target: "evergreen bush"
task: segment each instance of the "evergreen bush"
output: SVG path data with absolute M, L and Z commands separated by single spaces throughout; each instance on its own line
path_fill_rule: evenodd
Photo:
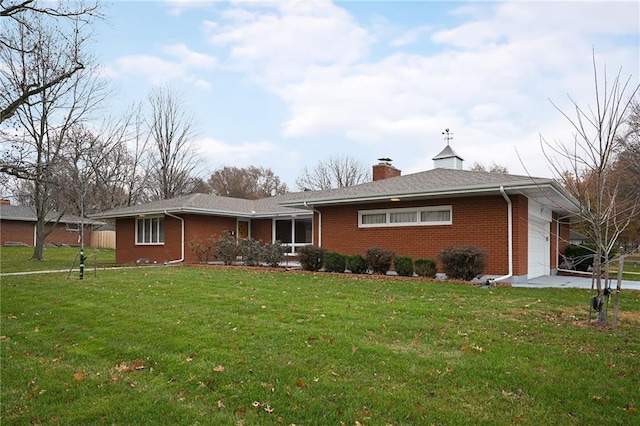
M 346 269 L 350 270 L 353 274 L 361 274 L 366 273 L 367 269 L 367 265 L 366 261 L 362 255 L 356 254 L 347 257 L 347 264 Z
M 471 246 L 464 246 L 462 247 L 449 247 L 440 251 L 439 258 L 443 265 L 444 270 L 448 278 L 457 279 L 470 280 L 482 274 L 486 266 L 487 260 L 487 252 L 482 248 Z
M 581 245 L 570 244 L 565 248 L 564 255 L 571 263 L 575 270 L 582 271 L 588 271 L 593 266 L 596 250 L 596 244 L 579 244 Z M 613 249 L 610 253 L 610 259 L 614 257 L 617 253 L 617 249 Z M 604 255 L 601 260 L 603 264 L 606 260 Z
M 437 271 L 436 265 L 436 261 L 432 259 L 420 258 L 415 260 L 415 271 L 418 276 L 423 277 L 435 278 Z
M 399 255 L 395 257 L 393 262 L 394 264 L 394 268 L 398 275 L 403 276 L 411 277 L 414 273 L 414 269 L 413 260 L 411 256 Z
M 328 272 L 339 272 L 341 273 L 345 271 L 346 267 L 347 260 L 347 256 L 344 255 L 337 252 L 325 252 L 323 257 L 325 270 Z

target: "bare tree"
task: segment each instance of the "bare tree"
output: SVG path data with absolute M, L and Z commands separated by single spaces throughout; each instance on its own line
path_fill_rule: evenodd
M 0 47 L 4 52 L 4 60 L 8 57 L 16 61 L 26 56 L 34 56 L 38 54 L 37 37 L 38 29 L 34 22 L 34 17 L 39 22 L 48 18 L 56 23 L 50 30 L 57 32 L 55 38 L 66 38 L 70 42 L 66 45 L 60 44 L 61 49 L 58 53 L 65 56 L 69 59 L 63 63 L 59 63 L 60 67 L 51 70 L 46 79 L 32 79 L 28 72 L 23 75 L 19 85 L 7 84 L 4 78 L 0 80 L 3 84 L 0 90 L 0 123 L 12 117 L 19 106 L 27 102 L 33 97 L 70 78 L 77 72 L 84 69 L 85 65 L 74 48 L 73 37 L 68 31 L 70 26 L 75 27 L 79 20 L 89 24 L 94 18 L 101 18 L 97 2 L 88 5 L 82 2 L 59 2 L 55 8 L 46 6 L 35 0 L 1 0 L 0 7 Z M 20 28 L 23 39 L 16 39 L 12 34 L 15 28 Z
M 200 160 L 197 152 L 190 143 L 195 136 L 195 125 L 193 116 L 188 113 L 180 96 L 173 90 L 169 88 L 155 87 L 149 95 L 149 103 L 151 110 L 148 123 L 153 149 L 150 155 L 150 173 L 152 197 L 156 199 L 169 199 L 192 192 L 194 181 L 193 176 Z
M 267 168 L 251 166 L 246 168 L 230 167 L 224 167 L 213 172 L 208 182 L 212 192 L 217 195 L 236 198 L 253 199 L 258 199 L 267 197 L 278 194 L 283 194 L 287 192 L 288 188 L 272 170 Z
M 607 77 L 606 67 L 602 76 L 599 76 L 594 54 L 593 64 L 595 107 L 582 108 L 573 98 L 569 97 L 573 110 L 573 114 L 565 113 L 553 102 L 554 107 L 566 118 L 573 130 L 573 140 L 567 144 L 561 141 L 549 142 L 541 137 L 541 145 L 547 159 L 557 176 L 580 204 L 579 216 L 583 224 L 583 230 L 595 244 L 593 271 L 597 293 L 592 300 L 592 305 L 598 312 L 598 322 L 606 322 L 606 312 L 603 308 L 608 300 L 609 292 L 602 282 L 602 273 L 608 271 L 608 260 L 620 236 L 637 213 L 640 205 L 639 192 L 630 197 L 621 191 L 621 175 L 615 171 L 616 153 L 620 152 L 623 140 L 622 136 L 627 134 L 628 116 L 633 99 L 640 87 L 632 82 L 631 77 L 621 80 L 621 69 L 611 83 Z
M 90 35 L 90 25 L 81 19 L 75 20 L 75 25 L 66 33 L 61 32 L 60 26 L 38 13 L 22 12 L 21 18 L 28 22 L 28 27 L 19 23 L 3 30 L 3 39 L 12 46 L 21 46 L 21 50 L 1 49 L 0 56 L 5 66 L 1 71 L 3 84 L 10 86 L 10 90 L 19 91 L 27 80 L 40 87 L 47 86 L 36 95 L 29 97 L 29 101 L 20 104 L 15 111 L 16 128 L 2 132 L 3 153 L 0 162 L 0 172 L 31 182 L 32 186 L 31 203 L 37 218 L 36 227 L 36 244 L 32 258 L 37 261 L 43 258 L 44 241 L 49 232 L 45 226 L 54 207 L 52 195 L 58 188 L 55 177 L 58 165 L 63 158 L 63 147 L 72 128 L 87 119 L 106 95 L 105 85 L 95 70 L 91 56 L 86 52 L 85 47 Z M 71 76 L 52 85 L 47 83 L 55 80 L 61 70 L 72 68 L 77 61 L 84 65 Z
M 500 165 L 496 164 L 495 162 L 490 165 L 492 166 L 485 166 L 484 164 L 477 162 L 475 162 L 470 169 L 470 170 L 475 171 L 480 171 L 494 173 L 506 174 L 509 172 L 508 171 L 507 167 Z
M 368 167 L 348 156 L 333 156 L 326 160 L 321 160 L 311 171 L 306 167 L 302 170 L 302 175 L 296 179 L 296 185 L 299 190 L 320 190 L 345 187 L 351 186 L 367 182 L 371 179 Z

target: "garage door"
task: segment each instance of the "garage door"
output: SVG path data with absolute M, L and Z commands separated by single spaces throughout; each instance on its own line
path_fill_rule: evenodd
M 550 274 L 550 222 L 536 218 L 530 216 L 528 226 L 528 271 L 527 278 L 532 278 Z

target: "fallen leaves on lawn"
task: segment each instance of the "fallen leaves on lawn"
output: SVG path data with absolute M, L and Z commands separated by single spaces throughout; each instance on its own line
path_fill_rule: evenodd
M 225 371 L 225 367 L 221 365 L 216 365 L 218 366 L 213 367 L 213 371 L 217 372 L 221 372 Z
M 127 362 L 122 362 L 115 367 L 116 371 L 121 372 L 132 372 L 137 370 L 141 370 L 146 368 L 143 363 L 142 359 L 137 359 L 132 362 L 129 364 L 125 363 Z
M 84 379 L 86 372 L 84 371 L 79 371 L 81 372 L 77 372 L 73 374 L 74 381 L 81 381 Z
M 296 381 L 296 386 L 300 388 L 305 388 L 307 386 L 305 382 L 300 378 L 299 377 Z

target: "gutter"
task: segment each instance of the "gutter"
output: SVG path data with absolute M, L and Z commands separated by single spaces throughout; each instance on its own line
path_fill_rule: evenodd
M 306 208 L 312 210 L 314 213 L 318 213 L 319 220 L 318 221 L 318 247 L 322 247 L 322 215 L 320 211 L 308 205 L 308 204 L 305 200 L 303 203 L 305 207 Z
M 181 221 L 181 258 L 179 259 L 167 261 L 163 264 L 167 265 L 177 263 L 183 263 L 185 258 L 185 238 L 184 219 L 182 218 L 169 213 L 168 213 L 165 209 L 164 214 L 170 217 L 177 219 Z
M 491 280 L 489 281 L 492 283 L 510 278 L 513 276 L 513 218 L 512 203 L 510 199 L 506 193 L 503 186 L 500 186 L 499 190 L 502 195 L 507 202 L 508 224 L 508 274 Z

